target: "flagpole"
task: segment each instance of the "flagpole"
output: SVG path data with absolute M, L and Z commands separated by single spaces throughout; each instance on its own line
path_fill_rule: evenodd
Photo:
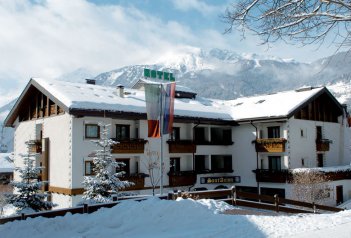
M 160 84 L 160 93 L 161 97 L 160 110 L 160 151 L 161 155 L 160 160 L 160 177 L 161 175 L 160 182 L 160 194 L 162 197 L 163 193 L 163 117 L 162 119 L 163 111 L 162 113 L 163 106 L 162 108 L 163 100 L 163 95 L 162 84 Z

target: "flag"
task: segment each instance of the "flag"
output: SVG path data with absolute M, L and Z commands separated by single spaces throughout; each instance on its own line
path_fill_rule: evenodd
M 156 138 L 160 137 L 160 120 L 159 118 L 161 114 L 161 93 L 160 84 L 152 84 L 146 83 L 144 84 L 145 92 L 146 110 L 147 114 L 148 126 L 148 137 L 152 137 Z
M 164 94 L 163 101 L 163 108 L 162 106 L 163 112 L 163 124 L 162 133 L 164 134 L 168 134 L 172 132 L 173 120 L 174 110 L 174 106 L 175 88 L 176 84 L 174 83 L 167 83 L 169 84 L 164 84 L 162 85 Z

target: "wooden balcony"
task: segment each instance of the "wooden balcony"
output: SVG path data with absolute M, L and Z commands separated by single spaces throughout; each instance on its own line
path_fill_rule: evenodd
M 142 174 L 133 174 L 135 175 L 126 176 L 120 179 L 120 180 L 125 181 L 133 182 L 135 184 L 132 186 L 128 187 L 122 190 L 124 191 L 133 190 L 137 190 L 144 189 L 145 177 L 148 175 Z
M 285 144 L 287 140 L 284 138 L 267 138 L 265 139 L 257 139 L 254 141 L 255 143 L 256 152 L 276 152 L 278 153 L 285 152 Z
M 329 151 L 330 147 L 330 145 L 331 141 L 327 139 L 323 139 L 321 140 L 316 140 L 316 150 L 319 151 Z
M 289 170 L 271 170 L 261 169 L 257 169 L 252 172 L 256 173 L 256 180 L 259 182 L 264 182 L 281 183 L 285 183 L 291 181 L 291 173 L 289 173 Z
M 112 146 L 112 150 L 111 153 L 127 153 L 131 154 L 140 153 L 144 153 L 144 147 L 147 140 L 139 139 L 133 139 L 129 140 L 119 141 L 119 143 Z
M 42 151 L 42 144 L 41 140 L 31 140 L 27 143 L 29 150 L 29 152 L 32 153 L 41 153 Z
M 169 146 L 169 153 L 196 153 L 196 146 L 194 142 L 190 140 L 178 140 L 176 141 L 167 141 L 167 142 Z
M 196 182 L 196 173 L 193 171 L 182 171 L 178 172 L 170 172 L 168 173 L 169 177 L 169 186 L 172 187 L 187 186 L 191 186 L 195 184 Z
M 325 174 L 328 180 L 333 181 L 340 180 L 351 179 L 351 170 L 346 170 L 344 171 L 327 172 L 325 172 Z

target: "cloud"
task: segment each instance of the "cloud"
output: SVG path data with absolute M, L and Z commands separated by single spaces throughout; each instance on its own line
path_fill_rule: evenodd
M 201 47 L 201 41 L 193 34 L 191 29 L 174 21 L 164 22 L 158 18 L 132 7 L 125 8 L 117 5 L 96 5 L 83 0 L 53 0 L 41 1 L 40 4 L 21 0 L 0 1 L 0 20 L 2 27 L 0 34 L 0 50 L 1 54 L 0 69 L 0 74 L 9 71 L 13 71 L 27 80 L 30 76 L 41 77 L 55 77 L 63 73 L 79 68 L 88 68 L 98 73 L 104 71 L 131 64 L 139 64 L 153 61 L 165 51 L 189 44 L 196 44 Z
M 0 75 L 1 85 L 0 94 L 16 89 L 22 89 L 30 77 L 56 78 L 61 75 L 81 68 L 85 68 L 96 74 L 128 65 L 159 63 L 160 58 L 166 55 L 170 57 L 174 54 L 180 55 L 190 47 L 209 48 L 223 48 L 240 52 L 245 51 L 260 53 L 257 46 L 259 41 L 254 37 L 241 42 L 239 40 L 240 36 L 235 33 L 228 35 L 223 35 L 220 29 L 205 27 L 194 29 L 189 24 L 181 23 L 175 18 L 165 20 L 150 12 L 146 12 L 130 5 L 126 6 L 109 4 L 97 5 L 84 0 L 0 0 L 0 23 L 1 27 L 0 36 Z M 196 10 L 204 13 L 214 13 L 219 6 L 211 6 L 202 1 L 190 0 L 178 0 L 173 2 L 174 6 L 183 11 L 191 11 Z M 276 50 L 280 55 L 289 51 L 287 47 L 282 51 Z M 212 14 L 213 19 L 218 20 L 218 14 Z M 10 100 L 11 94 L 6 94 L 6 101 Z M 176 16 L 181 18 L 181 13 Z
M 216 13 L 222 8 L 217 6 L 211 5 L 199 0 L 173 0 L 172 2 L 175 8 L 182 11 L 188 11 L 195 10 L 199 12 L 204 15 Z

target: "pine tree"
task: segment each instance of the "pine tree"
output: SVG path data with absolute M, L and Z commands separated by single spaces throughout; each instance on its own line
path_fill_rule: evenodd
M 95 176 L 84 176 L 83 184 L 85 191 L 82 198 L 90 203 L 102 203 L 111 202 L 113 199 L 113 195 L 118 195 L 119 190 L 129 186 L 133 185 L 133 183 L 126 181 L 121 181 L 119 178 L 123 176 L 124 172 L 116 172 L 116 168 L 119 168 L 125 164 L 118 162 L 112 159 L 111 152 L 111 146 L 118 143 L 108 138 L 109 125 L 98 124 L 102 129 L 100 135 L 100 140 L 93 141 L 99 149 L 95 150 L 95 156 L 93 159 L 93 169 Z
M 47 181 L 40 181 L 38 180 L 42 167 L 37 167 L 34 165 L 36 153 L 31 152 L 31 148 L 35 145 L 35 141 L 26 141 L 28 153 L 24 155 L 22 155 L 24 167 L 16 167 L 15 170 L 18 171 L 20 177 L 20 181 L 12 181 L 11 183 L 16 190 L 14 194 L 7 194 L 7 202 L 12 205 L 16 207 L 18 212 L 47 210 L 51 208 L 56 205 L 51 202 L 45 200 L 49 195 L 44 193 L 39 192 L 43 185 Z

